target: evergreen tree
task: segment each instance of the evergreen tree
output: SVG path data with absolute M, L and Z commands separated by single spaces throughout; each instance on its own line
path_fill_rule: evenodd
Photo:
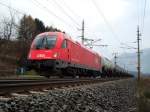
M 44 23 L 40 20 L 36 18 L 35 20 L 36 30 L 36 35 L 40 33 L 45 32 L 45 27 Z
M 36 25 L 34 19 L 29 15 L 30 16 L 24 15 L 22 19 L 20 21 L 18 33 L 18 52 L 20 56 L 19 56 L 20 58 L 19 63 L 20 65 L 24 65 L 25 61 L 27 58 L 28 53 L 30 48 L 31 43 L 34 38 L 36 34 Z
M 28 16 L 24 15 L 22 19 L 21 18 L 19 27 L 18 36 L 18 40 L 25 41 L 23 42 L 28 41 L 34 40 L 33 39 L 33 38 L 35 35 L 36 29 L 36 25 L 34 20 L 30 15 Z
M 54 26 L 49 26 L 51 27 L 47 26 L 45 29 L 45 31 L 49 32 L 47 31 L 56 32 L 60 32 L 62 31 L 58 29 L 53 27 Z

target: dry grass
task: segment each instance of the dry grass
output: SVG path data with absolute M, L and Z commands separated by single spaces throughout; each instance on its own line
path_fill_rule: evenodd
M 144 77 L 146 78 L 141 78 L 141 79 L 138 83 L 138 108 L 139 112 L 150 112 L 150 77 Z

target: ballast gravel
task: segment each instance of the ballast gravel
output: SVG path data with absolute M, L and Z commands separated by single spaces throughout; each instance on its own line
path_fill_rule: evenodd
M 50 90 L 44 94 L 34 94 L 30 95 L 27 97 L 22 97 L 12 98 L 9 100 L 1 100 L 0 103 L 0 112 L 129 112 L 135 108 L 136 106 L 135 97 L 136 89 L 135 84 L 135 80 L 133 79 L 123 79 L 125 80 L 109 81 L 111 82 L 100 83 L 83 86 L 75 87 L 71 88 Z

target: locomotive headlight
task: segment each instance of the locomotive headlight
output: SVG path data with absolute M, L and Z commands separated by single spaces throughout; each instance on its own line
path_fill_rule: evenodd
M 54 59 L 55 58 L 59 55 L 58 54 L 57 52 L 53 54 Z
M 29 60 L 31 57 L 31 53 L 29 53 L 28 58 Z

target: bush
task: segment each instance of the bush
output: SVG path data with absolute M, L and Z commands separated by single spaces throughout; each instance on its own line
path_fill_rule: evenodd
M 145 78 L 147 79 L 141 79 L 141 80 L 138 84 L 138 96 L 139 94 L 138 101 L 138 112 L 150 112 L 150 91 L 149 87 L 150 89 L 149 81 L 150 83 L 150 78 Z
M 32 70 L 31 71 L 27 71 L 23 74 L 28 75 L 30 75 L 35 76 L 33 75 L 38 75 L 36 71 Z
M 150 99 L 150 90 L 145 90 L 144 93 L 143 93 L 146 98 Z

